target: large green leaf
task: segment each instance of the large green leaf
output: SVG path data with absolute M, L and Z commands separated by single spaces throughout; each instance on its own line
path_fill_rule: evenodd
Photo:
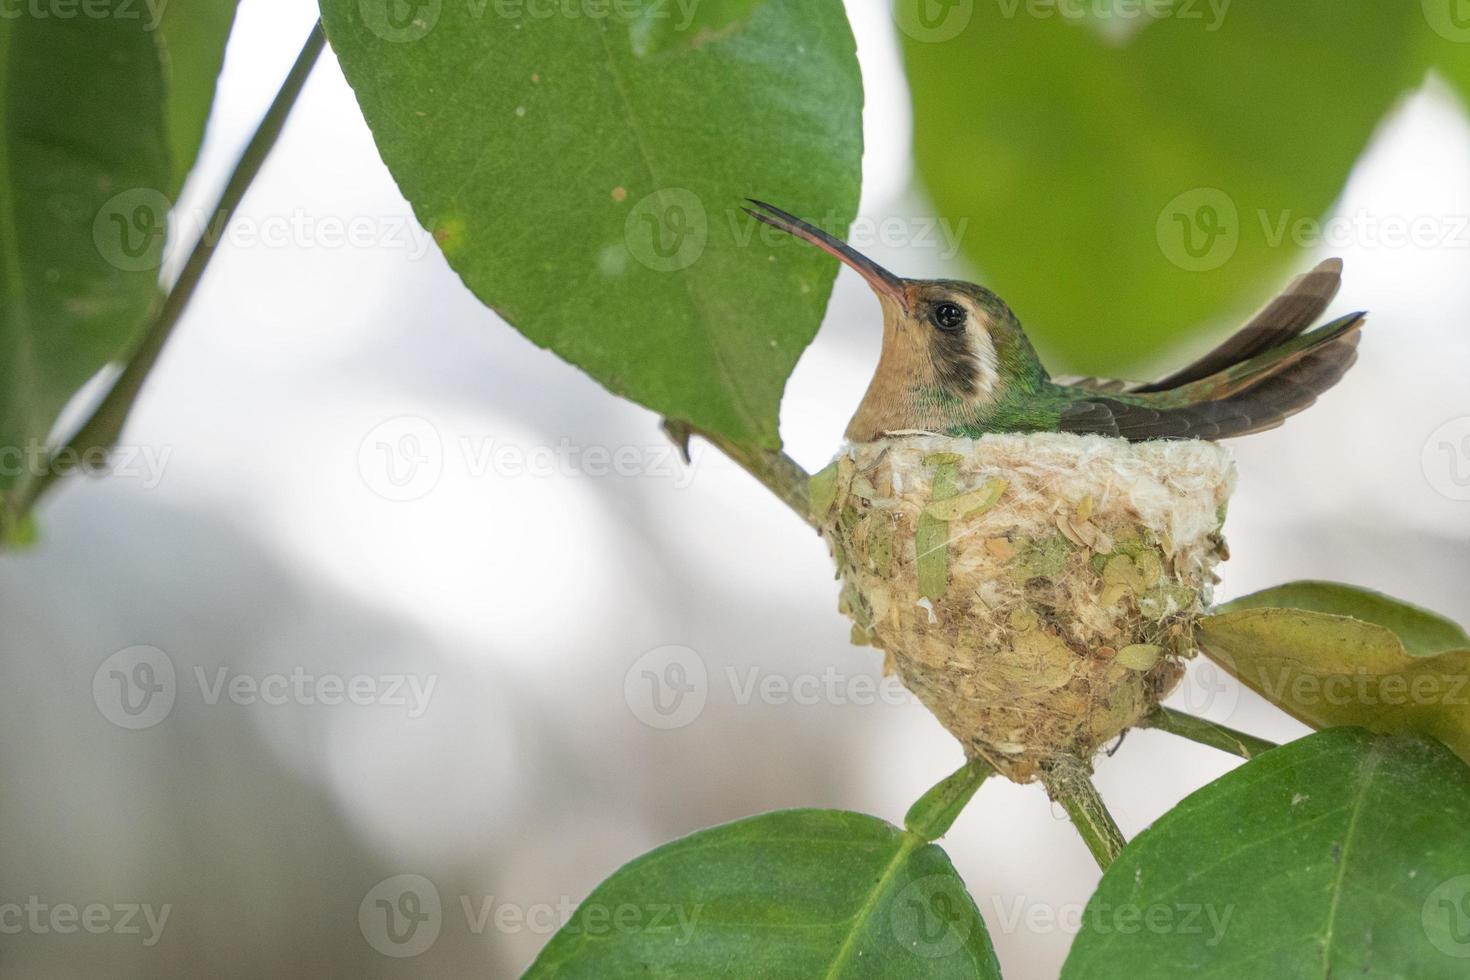
M 1262 590 L 1222 604 L 1213 610 L 1214 616 L 1205 621 L 1207 625 L 1221 623 L 1220 615 L 1246 610 L 1281 608 L 1304 610 L 1351 618 L 1378 626 L 1392 632 L 1407 654 L 1414 657 L 1431 657 L 1455 650 L 1470 650 L 1470 635 L 1459 625 L 1436 613 L 1375 591 L 1352 585 L 1327 581 L 1304 580 Z
M 1462 101 L 1470 104 L 1470 12 L 1461 0 L 1420 0 L 1419 7 L 1422 15 L 1421 34 L 1425 40 L 1423 56 L 1427 67 L 1433 67 L 1456 88 Z
M 1461 627 L 1429 611 L 1365 589 L 1329 582 L 1300 582 L 1265 590 L 1229 603 L 1201 621 L 1199 638 L 1204 651 L 1242 682 L 1303 721 L 1314 726 L 1359 725 L 1381 733 L 1426 733 L 1440 739 L 1470 762 L 1470 638 Z
M 40 18 L 0 18 L 0 450 L 7 455 L 0 473 L 0 491 L 14 486 L 65 402 L 86 380 L 128 345 L 153 301 L 168 205 L 162 191 L 171 181 L 162 65 L 153 34 L 138 21 L 114 17 Z
M 1390 107 L 1422 74 L 1423 21 L 1417 3 L 1341 3 L 1331 0 L 1180 1 L 1127 37 L 1074 14 L 1094 5 L 1023 0 L 942 4 L 903 0 L 899 9 L 948 7 L 950 20 L 930 27 L 900 19 L 914 103 L 917 163 L 941 216 L 970 224 L 961 244 L 989 284 L 1012 303 L 1028 328 L 1072 368 L 1118 372 L 1201 327 L 1230 326 L 1301 266 L 1301 245 L 1318 237 L 1298 221 L 1319 219 L 1337 197 L 1355 160 Z
M 736 976 L 770 978 L 999 978 L 999 971 L 984 924 L 944 851 L 914 832 L 901 830 L 873 817 L 843 811 L 801 810 L 772 813 L 699 832 L 635 859 L 597 887 L 543 951 L 526 976 L 530 978 L 670 978 Z
M 74 15 L 0 17 L 0 493 L 12 490 L 26 478 L 41 476 L 46 438 L 64 404 L 99 368 L 129 351 L 153 305 L 171 202 L 198 153 L 235 7 L 234 0 L 203 0 L 163 6 L 105 4 Z M 11 523 L 0 500 L 0 532 Z
M 184 3 L 171 3 L 164 7 L 158 26 L 159 42 L 164 54 L 167 124 L 174 180 L 169 195 L 175 195 L 193 165 L 202 141 L 236 8 L 236 0 L 190 0 Z
M 717 39 L 724 32 L 736 30 L 764 0 L 701 0 L 677 4 L 671 0 L 641 0 L 634 15 L 630 17 L 629 30 L 634 54 L 647 55 L 679 46 L 698 47 Z
M 762 197 L 842 233 L 855 211 L 859 185 L 861 91 L 853 40 L 839 0 L 768 0 L 763 4 L 720 3 L 720 27 L 674 45 L 665 36 L 643 57 L 644 22 L 612 16 L 539 16 L 535 5 L 424 3 L 406 20 L 402 0 L 322 0 L 326 30 L 386 163 L 421 220 L 470 289 L 528 337 L 581 367 L 613 391 L 663 413 L 751 445 L 777 446 L 777 411 L 785 380 L 821 319 L 836 268 L 830 258 L 759 226 L 739 210 L 745 196 Z M 690 23 L 708 26 L 712 13 Z M 660 6 L 675 17 L 679 4 Z
M 1470 769 L 1441 747 L 1427 740 L 1370 735 L 1358 729 L 1333 729 L 1265 753 L 1191 795 L 1136 838 L 1109 868 L 1084 913 L 1082 926 L 1063 970 L 1063 980 L 1176 980 L 1193 977 L 1335 980 L 1339 978 L 1464 978 L 1470 962 Z

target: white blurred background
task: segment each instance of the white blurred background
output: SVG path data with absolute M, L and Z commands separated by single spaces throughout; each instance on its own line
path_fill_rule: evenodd
M 43 510 L 41 547 L 0 561 L 0 842 L 0 904 L 121 908 L 140 905 L 138 931 L 0 930 L 0 973 L 7 977 L 510 977 L 523 970 L 570 907 L 626 859 L 697 828 L 781 807 L 844 807 L 898 821 L 913 798 L 961 762 L 956 746 L 920 706 L 870 695 L 879 655 L 849 646 L 824 545 L 766 492 L 711 449 L 687 472 L 671 464 L 656 420 L 524 340 L 471 297 L 412 222 L 328 51 L 236 223 L 363 221 L 378 234 L 371 248 L 332 244 L 318 229 L 272 246 L 243 236 L 224 247 L 150 385 L 124 441 L 154 455 L 163 473 L 73 481 Z M 1282 429 L 1235 443 L 1242 480 L 1231 513 L 1223 598 L 1295 578 L 1334 578 L 1377 588 L 1470 621 L 1470 460 L 1439 447 L 1441 426 L 1470 416 L 1470 232 L 1433 247 L 1392 247 L 1360 237 L 1301 261 L 1342 253 L 1348 269 L 1338 308 L 1372 310 L 1359 364 L 1338 389 Z M 1077 836 L 1036 788 L 989 782 L 943 842 L 980 903 L 1010 980 L 1054 977 L 1098 873 Z M 1350 181 L 1338 215 L 1470 217 L 1470 125 L 1446 88 L 1432 84 L 1393 115 Z M 789 452 L 813 469 L 831 456 L 877 356 L 878 309 L 860 280 L 843 271 L 821 334 L 798 367 L 782 411 Z M 312 23 L 309 7 L 270 0 L 242 3 L 201 165 L 182 210 L 206 208 Z M 911 182 L 908 105 L 894 33 L 882 3 L 852 2 L 868 101 L 863 216 L 925 213 Z M 1099 786 L 1129 835 L 1235 763 L 1233 758 L 1156 733 L 1136 732 L 1098 767 Z M 382 956 L 359 925 L 359 905 L 379 881 L 403 873 L 428 878 L 442 900 L 437 939 L 414 959 Z M 1290 740 L 1305 729 L 1199 663 L 1175 703 L 1265 737 Z M 638 678 L 665 646 L 705 677 L 703 709 L 656 728 Z M 111 670 L 132 678 L 138 661 L 174 674 L 171 705 L 155 701 L 153 717 L 118 714 Z M 593 447 L 623 451 L 622 473 L 542 472 L 558 457 Z M 873 256 L 907 275 L 941 272 L 941 257 L 876 246 Z M 271 694 L 296 674 L 317 694 L 357 684 L 357 704 Z

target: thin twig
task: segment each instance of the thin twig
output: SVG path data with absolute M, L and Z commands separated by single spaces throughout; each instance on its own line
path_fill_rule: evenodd
M 48 463 L 15 491 L 11 517 L 19 524 L 58 477 L 65 474 L 75 460 L 114 445 L 133 408 L 147 377 L 197 289 L 220 240 L 217 229 L 226 227 L 278 138 L 326 42 L 320 21 L 313 26 L 293 65 L 230 174 L 214 210 L 215 219 L 204 226 L 177 279 L 137 347 L 108 393 L 62 448 L 51 454 Z
M 1073 760 L 1068 760 L 1055 766 L 1042 776 L 1043 783 L 1052 799 L 1060 803 L 1100 867 L 1104 870 L 1119 856 L 1127 842 L 1110 814 L 1083 766 Z
M 810 510 L 810 475 L 788 455 L 778 450 L 762 450 L 743 447 L 720 435 L 672 420 L 665 420 L 664 429 L 688 459 L 687 441 L 691 435 L 696 435 L 713 445 L 761 483 L 813 528 L 819 527 Z
M 1165 708 L 1160 707 L 1142 722 L 1143 726 L 1173 734 L 1250 760 L 1264 752 L 1277 747 L 1274 743 L 1195 716 Z

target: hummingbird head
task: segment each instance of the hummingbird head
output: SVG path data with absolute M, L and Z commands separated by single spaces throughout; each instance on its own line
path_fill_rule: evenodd
M 1007 381 L 1008 367 L 1030 348 L 1011 309 L 996 295 L 982 286 L 957 280 L 923 280 L 899 278 L 848 245 L 812 225 L 768 204 L 753 200 L 745 213 L 824 250 L 863 276 L 878 298 L 884 315 L 882 350 L 874 377 L 847 430 L 847 438 L 855 442 L 871 441 L 891 432 L 909 430 L 943 431 L 974 415 L 976 410 L 996 400 Z M 1025 361 L 1036 363 L 1034 353 Z

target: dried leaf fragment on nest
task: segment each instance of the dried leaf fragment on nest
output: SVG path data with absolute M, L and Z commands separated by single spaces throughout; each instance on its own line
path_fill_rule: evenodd
M 918 591 L 923 598 L 932 600 L 941 598 L 948 589 L 948 548 L 949 524 L 947 520 L 930 514 L 927 509 L 936 503 L 957 496 L 959 492 L 956 465 L 962 458 L 959 454 L 946 452 L 925 457 L 924 463 L 935 467 L 931 488 L 931 500 L 918 519 L 915 538 Z
M 1074 544 L 1102 554 L 1111 551 L 1113 547 L 1112 538 L 1088 520 L 1080 520 L 1065 514 L 1057 514 L 1056 525 L 1063 535 Z
M 837 497 L 839 480 L 840 461 L 835 461 L 811 476 L 809 480 L 809 495 L 811 515 L 817 522 L 825 524 Z
M 985 540 L 983 544 L 986 550 L 993 556 L 1002 561 L 1006 561 L 1015 555 L 1016 550 L 1008 538 L 1000 537 Z
M 988 480 L 978 488 L 940 500 L 935 500 L 924 508 L 924 514 L 946 522 L 976 516 L 994 507 L 1000 500 L 1008 486 L 1007 480 L 996 477 Z
M 1114 662 L 1129 669 L 1139 671 L 1146 671 L 1150 669 L 1156 664 L 1163 653 L 1163 649 L 1157 645 L 1149 644 L 1131 644 L 1117 651 Z
M 1144 592 L 1158 584 L 1162 579 L 1164 570 L 1161 560 L 1151 551 L 1143 550 L 1134 555 L 1120 554 L 1108 559 L 1102 570 L 1102 577 L 1105 584 L 1119 586 L 1136 594 Z

